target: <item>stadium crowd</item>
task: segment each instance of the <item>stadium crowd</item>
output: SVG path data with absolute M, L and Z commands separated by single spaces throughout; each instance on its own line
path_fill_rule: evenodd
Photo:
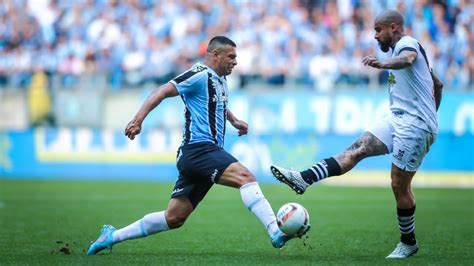
M 393 0 L 389 1 L 369 0 L 294 0 L 283 1 L 259 0 L 217 0 L 211 1 L 175 0 L 126 0 L 122 1 L 97 0 L 58 1 L 50 0 L 0 0 L 0 87 L 28 87 L 34 72 L 43 71 L 51 78 L 56 78 L 60 87 L 75 87 L 85 78 L 91 80 L 102 79 L 108 88 L 115 89 L 140 86 L 144 84 L 165 82 L 185 69 L 203 56 L 208 39 L 215 35 L 225 35 L 237 42 L 239 63 L 234 74 L 238 79 L 240 88 L 251 88 L 254 82 L 272 85 L 300 85 L 321 90 L 331 90 L 337 85 L 352 85 L 379 88 L 386 80 L 384 71 L 373 70 L 362 66 L 361 59 L 369 53 L 382 57 L 390 56 L 380 52 L 374 39 L 373 21 L 376 15 L 385 8 L 395 8 L 402 12 L 406 20 L 406 34 L 416 37 L 428 52 L 430 64 L 437 71 L 449 90 L 459 90 L 474 87 L 474 5 L 472 1 L 462 0 L 435 1 L 429 0 Z

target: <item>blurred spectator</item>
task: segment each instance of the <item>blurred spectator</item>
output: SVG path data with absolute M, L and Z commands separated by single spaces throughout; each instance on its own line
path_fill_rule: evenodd
M 36 71 L 32 77 L 32 81 L 29 87 L 27 92 L 29 117 L 30 123 L 35 126 L 47 124 L 52 125 L 53 121 L 51 114 L 51 109 L 52 109 L 49 92 L 47 89 L 47 85 L 46 76 L 42 71 Z
M 332 53 L 330 49 L 326 47 L 324 47 L 322 52 L 314 56 L 311 60 L 309 66 L 309 73 L 311 77 L 315 82 L 315 88 L 324 91 L 329 91 L 339 75 L 338 63 L 336 58 L 337 54 L 336 53 Z
M 474 88 L 472 49 L 474 42 L 474 2 L 466 0 L 447 1 L 433 0 L 421 0 L 408 3 L 404 0 L 382 1 L 336 0 L 332 1 L 286 0 L 276 1 L 266 0 L 252 1 L 230 0 L 206 1 L 193 0 L 127 1 L 67 1 L 45 0 L 1 0 L 0 5 L 0 87 L 26 88 L 30 84 L 34 66 L 40 66 L 50 80 L 59 79 L 57 85 L 63 88 L 83 86 L 84 79 L 93 80 L 89 84 L 96 84 L 96 80 L 103 80 L 104 86 L 114 89 L 145 86 L 149 83 L 162 83 L 181 72 L 203 56 L 203 47 L 213 35 L 227 35 L 235 41 L 239 49 L 238 65 L 235 71 L 242 89 L 255 82 L 271 85 L 297 84 L 320 90 L 331 90 L 339 86 L 368 85 L 381 88 L 386 72 L 370 70 L 359 63 L 362 56 L 371 53 L 384 57 L 390 56 L 380 52 L 374 39 L 373 24 L 376 15 L 386 8 L 396 8 L 405 16 L 407 33 L 418 39 L 429 55 L 430 63 L 446 84 L 446 89 L 457 90 Z

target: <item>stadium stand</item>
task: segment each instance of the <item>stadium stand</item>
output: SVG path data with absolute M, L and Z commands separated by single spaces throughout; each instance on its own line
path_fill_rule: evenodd
M 375 15 L 385 8 L 395 8 L 401 11 L 406 19 L 406 32 L 420 40 L 428 52 L 431 64 L 440 75 L 449 90 L 473 89 L 474 70 L 473 53 L 470 47 L 474 47 L 474 4 L 470 1 L 438 1 L 428 0 L 406 1 L 293 0 L 285 1 L 180 1 L 164 0 L 108 1 L 104 0 L 88 1 L 60 1 L 38 0 L 22 1 L 4 0 L 0 6 L 0 88 L 28 88 L 35 72 L 42 71 L 47 74 L 49 87 L 64 89 L 76 87 L 100 87 L 110 90 L 141 87 L 165 82 L 188 67 L 202 56 L 209 37 L 218 34 L 224 34 L 235 40 L 239 48 L 239 66 L 237 70 L 237 88 L 250 90 L 255 84 L 278 88 L 287 86 L 329 91 L 340 86 L 363 86 L 378 90 L 385 81 L 385 72 L 369 70 L 360 63 L 362 57 L 371 53 L 379 53 L 374 40 L 372 26 Z

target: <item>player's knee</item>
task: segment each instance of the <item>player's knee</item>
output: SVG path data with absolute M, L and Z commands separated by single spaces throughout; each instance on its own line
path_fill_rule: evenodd
M 185 222 L 187 218 L 187 217 L 183 215 L 175 214 L 167 212 L 166 215 L 166 221 L 170 229 L 175 229 L 181 227 Z
M 221 184 L 237 188 L 239 188 L 244 185 L 248 183 L 255 182 L 256 180 L 252 173 L 244 166 L 241 164 L 237 162 L 237 163 L 231 165 L 221 177 L 220 176 L 219 183 Z
M 392 178 L 391 184 L 392 190 L 396 195 L 401 195 L 409 193 L 409 186 L 402 181 L 401 179 L 397 178 Z
M 400 183 L 397 181 L 393 179 L 392 179 L 391 183 L 391 187 L 393 192 L 396 193 L 400 190 Z
M 256 178 L 254 176 L 249 170 L 245 169 L 243 169 L 240 173 L 239 187 L 244 185 L 248 183 L 255 182 L 256 182 Z

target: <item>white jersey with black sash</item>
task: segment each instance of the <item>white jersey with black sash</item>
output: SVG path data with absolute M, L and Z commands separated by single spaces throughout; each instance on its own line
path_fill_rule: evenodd
M 409 36 L 404 36 L 394 45 L 392 57 L 398 56 L 402 51 L 406 50 L 415 51 L 417 56 L 412 65 L 403 69 L 393 70 L 389 70 L 389 78 L 390 108 L 392 112 L 403 112 L 419 118 L 423 123 L 417 123 L 415 126 L 432 133 L 436 134 L 438 130 L 438 126 L 436 108 L 433 90 L 433 81 L 431 76 L 429 62 L 425 51 L 416 39 Z

